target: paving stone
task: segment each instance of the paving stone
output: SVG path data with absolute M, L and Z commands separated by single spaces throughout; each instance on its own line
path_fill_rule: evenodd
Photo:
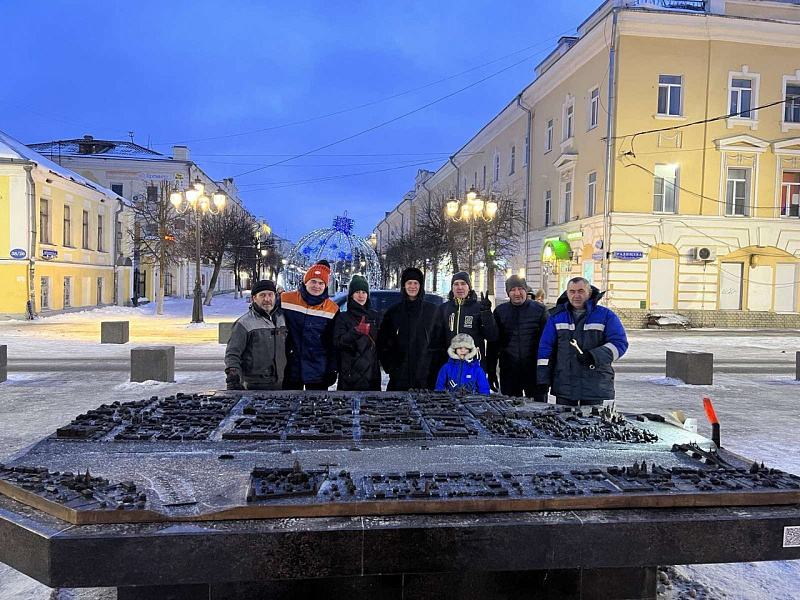
M 101 343 L 124 344 L 129 341 L 129 321 L 105 321 L 101 323 Z
M 133 348 L 131 352 L 131 382 L 141 382 L 151 380 L 169 382 L 174 382 L 175 362 L 175 346 L 152 346 Z

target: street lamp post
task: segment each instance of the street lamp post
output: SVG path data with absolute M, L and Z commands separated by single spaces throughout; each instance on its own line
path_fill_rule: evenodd
M 184 214 L 190 210 L 194 212 L 196 224 L 196 271 L 192 317 L 192 323 L 203 323 L 202 294 L 200 279 L 200 248 L 201 242 L 200 229 L 202 216 L 207 212 L 214 215 L 218 214 L 224 209 L 226 201 L 226 194 L 220 189 L 213 193 L 211 199 L 205 194 L 205 187 L 199 176 L 190 187 L 184 190 L 176 190 L 170 194 L 170 201 L 178 214 Z
M 472 277 L 474 254 L 474 227 L 479 218 L 488 223 L 494 219 L 498 206 L 492 194 L 486 201 L 481 197 L 476 189 L 472 186 L 461 203 L 453 194 L 446 205 L 446 215 L 456 222 L 467 221 L 469 225 L 469 273 Z

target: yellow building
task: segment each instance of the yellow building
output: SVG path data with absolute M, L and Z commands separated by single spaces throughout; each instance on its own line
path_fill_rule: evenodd
M 677 312 L 703 325 L 800 326 L 800 3 L 777 0 L 607 0 L 579 26 L 576 36 L 562 38 L 554 51 L 536 68 L 536 79 L 428 180 L 427 189 L 464 191 L 471 184 L 485 190 L 514 189 L 528 216 L 524 247 L 505 272 L 524 270 L 530 287 L 546 289 L 548 302 L 554 302 L 571 277 L 582 275 L 607 292 L 606 300 L 631 324 L 643 324 L 646 313 Z
M 129 246 L 123 239 L 124 222 L 130 216 L 121 197 L 81 176 L 58 165 L 0 131 L 0 291 L 0 318 L 24 318 L 29 315 L 52 313 L 110 304 L 119 304 L 127 297 L 133 281 Z

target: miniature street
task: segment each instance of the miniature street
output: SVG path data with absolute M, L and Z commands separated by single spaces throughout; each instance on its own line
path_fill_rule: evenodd
M 167 300 L 164 315 L 155 316 L 153 304 L 137 308 L 110 307 L 93 311 L 67 314 L 32 322 L 0 321 L 0 340 L 9 347 L 9 373 L 0 395 L 0 456 L 7 457 L 63 426 L 79 414 L 110 400 L 133 401 L 155 396 L 225 389 L 221 363 L 225 346 L 217 343 L 217 322 L 233 320 L 246 309 L 248 302 L 225 295 L 216 297 L 206 313 L 206 324 L 190 325 L 185 315 L 191 310 L 191 300 Z M 712 397 L 722 426 L 722 444 L 726 449 L 790 472 L 800 473 L 800 447 L 792 423 L 800 414 L 800 384 L 793 379 L 797 332 L 714 331 L 663 331 L 629 330 L 630 350 L 617 367 L 617 408 L 622 412 L 667 412 L 679 409 L 698 420 L 701 435 L 711 435 L 701 407 L 703 395 Z M 684 566 L 669 571 L 672 585 L 659 597 L 675 599 L 694 588 L 712 598 L 793 598 L 800 579 L 800 564 L 795 562 Z M 129 383 L 129 357 L 132 346 L 168 344 L 176 346 L 176 383 Z M 690 386 L 664 377 L 664 351 L 686 349 L 714 353 L 715 373 L 713 386 Z M 0 569 L 0 598 L 47 599 L 52 591 L 3 565 Z M 99 344 L 100 320 L 130 320 L 131 340 L 127 345 Z M 60 597 L 113 598 L 113 590 L 60 591 Z

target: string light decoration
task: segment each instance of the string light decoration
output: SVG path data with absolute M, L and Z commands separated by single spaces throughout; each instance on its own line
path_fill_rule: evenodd
M 331 266 L 331 275 L 329 283 L 329 290 L 332 295 L 347 288 L 351 279 L 354 274 L 361 274 L 368 280 L 371 289 L 380 288 L 381 272 L 379 261 L 373 245 L 364 238 L 353 233 L 355 221 L 348 217 L 346 210 L 343 216 L 335 216 L 331 227 L 312 231 L 301 238 L 286 257 L 285 280 L 290 288 L 294 288 L 302 282 L 303 275 L 311 265 L 322 259 L 327 260 Z

